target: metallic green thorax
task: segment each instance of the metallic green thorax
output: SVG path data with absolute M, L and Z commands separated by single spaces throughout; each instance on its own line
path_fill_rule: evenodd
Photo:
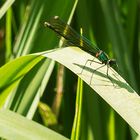
M 104 64 L 108 64 L 107 63 L 109 59 L 106 53 L 102 51 L 98 52 L 100 53 L 96 53 L 96 57 Z

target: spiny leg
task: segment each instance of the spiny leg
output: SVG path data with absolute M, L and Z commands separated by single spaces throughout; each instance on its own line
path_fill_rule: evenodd
M 98 69 L 99 69 L 105 66 L 106 64 L 103 65 L 94 70 L 92 73 L 90 81 L 90 86 L 92 81 L 93 75 Z
M 88 60 L 91 61 L 90 64 L 91 66 L 92 62 L 94 62 L 100 64 L 104 64 L 102 62 L 94 61 L 95 58 L 91 59 L 93 60 Z
M 95 58 L 91 59 L 93 60 L 89 59 L 87 59 L 85 65 L 83 67 L 81 72 L 79 73 L 82 74 L 84 69 L 85 69 L 86 65 L 90 60 L 91 62 L 90 63 L 91 66 L 92 62 L 98 63 L 99 64 L 103 64 L 100 62 L 94 61 Z
M 91 59 L 93 60 L 89 60 L 91 61 L 90 64 L 91 66 L 92 63 L 92 61 L 93 63 L 95 58 Z
M 89 59 L 87 60 L 86 61 L 80 73 L 81 74 L 82 74 L 84 69 L 85 69 L 87 62 L 88 64 Z
M 114 84 L 110 77 L 109 76 L 109 70 L 110 66 L 108 64 L 107 67 L 107 76 L 109 80 L 110 80 L 114 87 Z

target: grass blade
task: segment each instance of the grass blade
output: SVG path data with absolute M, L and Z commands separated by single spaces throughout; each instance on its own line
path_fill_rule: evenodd
M 91 77 L 93 70 L 99 67 L 99 64 L 94 63 L 91 67 L 91 65 L 87 65 L 84 71 L 81 75 L 79 75 L 81 79 L 82 79 L 92 88 L 110 105 L 112 106 L 114 110 L 116 110 L 135 131 L 140 134 L 140 125 L 139 112 L 138 114 L 140 107 L 140 99 L 138 95 L 128 84 L 125 80 L 116 73 L 109 70 L 109 74 L 111 78 L 115 84 L 115 87 L 112 83 L 107 77 L 106 74 L 106 67 L 103 67 L 100 71 L 95 73 L 92 79 L 92 83 L 90 84 Z M 92 56 L 84 52 L 77 48 L 73 47 L 69 47 L 61 49 L 52 51 L 53 52 L 43 55 L 57 61 L 58 62 L 62 64 L 71 70 L 76 74 L 80 73 L 84 65 L 84 62 L 88 59 L 92 60 L 94 58 Z
M 15 140 L 48 140 L 68 140 L 68 139 L 47 128 L 40 125 L 32 121 L 27 119 L 20 115 L 7 110 L 0 110 L 0 136 L 6 139 Z

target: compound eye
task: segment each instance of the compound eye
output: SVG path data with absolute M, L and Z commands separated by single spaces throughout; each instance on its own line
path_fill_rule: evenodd
M 115 59 L 111 59 L 109 62 L 109 64 L 110 66 L 117 65 L 117 64 Z

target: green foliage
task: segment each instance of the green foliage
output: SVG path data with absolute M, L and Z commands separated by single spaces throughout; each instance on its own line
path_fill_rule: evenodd
M 140 79 L 139 58 L 140 38 L 139 11 L 140 3 L 136 0 L 126 1 L 128 0 L 79 0 L 78 5 L 76 0 L 40 0 L 42 1 L 36 0 L 25 1 L 20 0 L 16 1 L 12 0 L 0 1 L 0 64 L 0 104 L 1 108 L 6 108 L 18 113 L 41 124 L 44 124 L 41 118 L 42 113 L 39 113 L 38 104 L 40 100 L 53 110 L 49 112 L 54 112 L 53 117 L 58 120 L 55 128 L 48 125 L 51 128 L 69 138 L 75 135 L 74 126 L 72 130 L 75 110 L 75 102 L 77 78 L 74 74 L 63 67 L 57 65 L 54 61 L 47 59 L 39 55 L 26 55 L 29 54 L 52 49 L 59 47 L 59 40 L 53 32 L 43 26 L 44 21 L 49 20 L 52 16 L 59 15 L 65 22 L 72 20 L 72 27 L 78 30 L 82 27 L 84 36 L 97 43 L 99 47 L 111 56 L 116 58 L 119 67 L 120 73 L 137 92 L 140 91 L 139 83 Z M 136 134 L 118 114 L 114 112 L 110 106 L 88 86 L 84 84 L 83 89 L 82 111 L 80 121 L 80 139 L 83 140 L 87 139 L 108 140 L 123 140 L 128 139 L 132 140 L 136 139 Z M 15 134 L 12 130 L 10 135 L 3 133 L 8 137 L 4 137 L 1 132 L 4 127 L 6 132 L 9 128 L 5 126 L 0 127 L 0 137 L 8 138 L 12 133 Z M 14 116 L 1 111 L 6 116 L 7 120 L 12 121 L 10 117 Z M 45 135 L 53 135 L 54 131 L 50 131 Z M 37 126 L 32 126 L 32 129 L 37 129 Z M 15 123 L 11 126 L 19 125 Z M 47 116 L 51 118 L 52 114 Z M 21 136 L 20 133 L 17 134 Z M 76 10 L 74 7 L 75 4 Z
M 28 140 L 26 139 L 33 140 L 55 140 L 53 139 L 60 140 L 68 140 L 68 139 L 51 130 L 44 127 L 32 121 L 27 119 L 20 115 L 12 112 L 10 111 L 4 110 L 0 110 L 0 127 L 2 128 L 0 132 L 0 135 L 4 137 L 3 138 L 7 139 L 16 140 Z M 10 120 L 9 122 L 9 117 L 11 117 Z

